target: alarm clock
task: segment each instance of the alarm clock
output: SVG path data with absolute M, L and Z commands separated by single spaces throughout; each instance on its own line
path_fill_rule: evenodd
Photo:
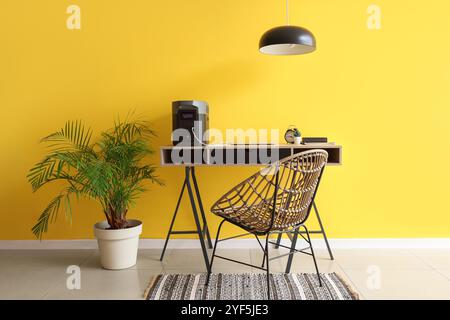
M 292 126 L 290 127 L 289 127 L 285 133 L 284 138 L 286 142 L 292 144 L 295 142 L 295 138 L 296 136 L 299 137 L 300 135 L 300 131 L 296 128 Z

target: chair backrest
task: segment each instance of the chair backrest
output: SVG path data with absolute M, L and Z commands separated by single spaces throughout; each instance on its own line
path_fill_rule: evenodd
M 281 230 L 299 225 L 305 222 L 308 217 L 318 186 L 324 167 L 327 164 L 328 154 L 325 150 L 315 149 L 292 155 L 279 161 L 278 173 L 277 194 L 275 201 L 275 213 L 271 229 L 274 230 Z

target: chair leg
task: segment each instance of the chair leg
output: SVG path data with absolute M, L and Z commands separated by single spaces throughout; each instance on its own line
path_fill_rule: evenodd
M 269 243 L 268 238 L 269 240 L 269 234 L 267 234 L 266 237 L 265 254 L 267 267 L 266 268 L 266 272 L 267 290 L 267 297 L 269 301 L 270 299 L 270 277 L 269 258 Z
M 210 276 L 212 272 L 212 268 L 215 254 L 217 246 L 219 239 L 221 228 L 223 224 L 226 220 L 224 219 L 219 225 L 214 245 L 211 259 L 210 264 L 209 270 L 207 276 L 206 283 L 205 281 L 205 286 L 207 286 L 209 284 Z
M 309 233 L 309 232 L 306 226 L 304 225 L 301 226 L 305 229 L 308 240 L 308 242 L 310 246 L 311 251 L 314 263 L 317 275 L 319 283 L 319 286 L 322 287 L 322 283 L 320 274 L 319 272 L 317 263 L 311 239 Z
M 266 250 L 265 249 L 262 245 L 257 235 L 256 234 L 254 235 L 263 252 L 263 255 L 261 268 L 264 268 L 265 264 L 265 260 L 266 256 L 265 254 Z

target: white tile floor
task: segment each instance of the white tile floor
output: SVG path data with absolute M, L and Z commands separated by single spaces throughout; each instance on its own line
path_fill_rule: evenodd
M 140 250 L 137 265 L 127 270 L 115 271 L 104 270 L 100 267 L 98 253 L 94 250 L 0 250 L 0 299 L 142 299 L 143 293 L 151 276 L 160 273 L 196 273 L 205 271 L 200 250 L 182 249 L 168 250 L 164 262 L 159 261 L 160 250 Z M 317 251 L 320 272 L 336 272 L 343 276 L 361 295 L 362 299 L 450 299 L 450 249 L 423 250 L 377 249 L 357 249 L 353 250 L 334 250 L 335 261 L 329 260 L 325 251 Z M 246 260 L 254 264 L 261 263 L 262 255 L 259 249 L 223 249 L 217 253 L 236 259 Z M 259 272 L 259 270 L 217 259 L 214 265 L 214 272 Z M 81 290 L 68 290 L 66 284 L 68 276 L 66 270 L 69 265 L 78 265 L 81 269 Z M 315 272 L 311 257 L 297 254 L 292 265 L 292 272 Z M 271 261 L 271 271 L 276 272 L 283 272 L 287 258 Z

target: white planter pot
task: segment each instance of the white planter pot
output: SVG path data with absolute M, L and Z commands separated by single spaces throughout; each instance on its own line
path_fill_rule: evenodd
M 301 144 L 302 140 L 302 137 L 294 137 L 294 143 L 297 144 Z
M 98 241 L 99 248 L 102 267 L 106 269 L 123 269 L 131 267 L 136 264 L 139 240 L 139 236 L 142 232 L 142 222 L 138 220 L 128 220 L 131 227 L 124 229 L 117 229 L 113 230 L 109 229 L 109 224 L 105 220 L 94 225 L 94 234 Z

